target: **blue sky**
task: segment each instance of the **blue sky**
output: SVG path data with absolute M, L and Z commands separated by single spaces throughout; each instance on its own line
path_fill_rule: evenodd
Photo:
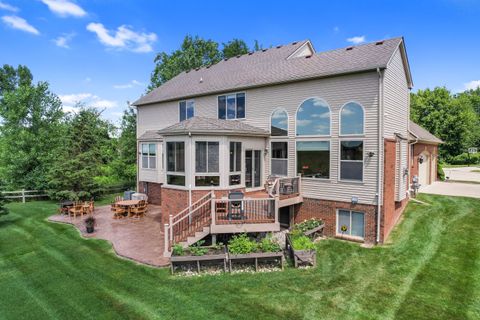
M 251 47 L 256 39 L 266 47 L 309 38 L 317 51 L 339 48 L 364 41 L 368 42 L 390 37 L 405 36 L 406 43 L 416 89 L 444 85 L 456 92 L 480 84 L 480 0 L 402 1 L 314 1 L 310 2 L 274 1 L 199 1 L 77 0 L 0 0 L 0 64 L 27 65 L 32 71 L 36 79 L 49 81 L 52 90 L 61 97 L 68 111 L 77 99 L 105 109 L 104 116 L 116 122 L 129 101 L 134 101 L 144 92 L 154 66 L 153 61 L 156 52 L 163 51 L 169 52 L 177 48 L 186 34 L 198 35 L 222 43 L 234 38 L 244 39 Z

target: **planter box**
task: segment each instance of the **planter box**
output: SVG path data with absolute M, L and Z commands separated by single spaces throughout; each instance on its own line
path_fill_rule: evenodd
M 227 254 L 225 246 L 219 250 L 211 247 L 205 247 L 209 249 L 209 252 L 204 255 L 200 256 L 192 255 L 188 253 L 188 249 L 186 249 L 186 255 L 178 256 L 173 255 L 170 257 L 171 265 L 171 273 L 174 274 L 174 265 L 180 263 L 195 263 L 197 266 L 197 270 L 200 274 L 200 267 L 202 262 L 218 262 L 223 264 L 223 269 L 225 273 L 227 270 L 226 266 L 227 260 Z
M 315 267 L 316 265 L 316 250 L 295 250 L 293 247 L 289 234 L 287 234 L 286 239 L 286 248 L 289 253 L 290 257 L 294 262 L 295 269 L 296 268 L 297 268 L 301 265 L 310 265 Z
M 321 225 L 315 228 L 309 230 L 305 232 L 304 233 L 305 236 L 309 236 L 317 234 L 315 233 L 323 232 L 324 226 L 324 224 Z
M 261 259 L 276 259 L 274 258 L 280 259 L 281 267 L 283 271 L 284 265 L 284 256 L 283 252 L 279 251 L 281 252 L 274 252 L 258 253 L 238 254 L 234 254 L 228 253 L 229 269 L 230 272 L 232 272 L 232 261 L 239 260 L 254 260 L 255 270 L 256 271 L 258 271 L 258 260 Z

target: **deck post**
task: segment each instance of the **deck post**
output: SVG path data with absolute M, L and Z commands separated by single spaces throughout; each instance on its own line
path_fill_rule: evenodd
M 215 194 L 216 193 L 212 192 L 211 201 L 211 225 L 215 225 L 216 223 L 215 219 L 216 214 L 215 209 L 216 205 L 215 198 L 216 200 Z
M 279 198 L 280 198 L 278 194 L 275 197 L 274 203 L 275 217 L 275 223 L 278 223 L 279 221 L 279 202 L 280 202 Z
M 169 216 L 169 237 L 172 242 L 173 245 L 173 216 L 171 213 Z
M 169 240 L 170 242 L 169 235 L 169 224 L 164 224 L 164 254 L 169 252 Z M 173 273 L 173 268 L 172 271 Z

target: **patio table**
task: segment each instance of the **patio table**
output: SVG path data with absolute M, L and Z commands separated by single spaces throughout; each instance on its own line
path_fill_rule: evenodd
M 138 205 L 141 200 L 123 200 L 116 203 L 119 206 L 126 207 L 127 209 L 127 215 L 130 215 L 130 212 L 131 208 L 137 205 Z

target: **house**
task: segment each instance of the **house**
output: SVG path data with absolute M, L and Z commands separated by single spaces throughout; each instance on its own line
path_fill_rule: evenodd
M 443 141 L 432 134 L 422 127 L 411 120 L 409 125 L 410 139 L 410 175 L 411 179 L 410 183 L 413 183 L 414 177 L 418 177 L 418 183 L 422 186 L 426 186 L 436 181 L 437 177 L 438 147 Z
M 416 133 L 409 130 L 409 94 L 413 84 L 403 38 L 395 38 L 366 44 L 317 53 L 310 41 L 295 42 L 234 57 L 210 66 L 183 72 L 135 102 L 138 110 L 138 189 L 148 194 L 150 201 L 161 205 L 168 246 L 178 242 L 191 243 L 205 236 L 229 233 L 275 231 L 313 216 L 325 220 L 324 234 L 369 243 L 384 243 L 408 202 L 409 178 L 409 144 Z M 241 190 L 246 196 L 233 207 L 227 196 L 231 190 Z M 240 211 L 240 219 L 233 217 L 233 209 Z

